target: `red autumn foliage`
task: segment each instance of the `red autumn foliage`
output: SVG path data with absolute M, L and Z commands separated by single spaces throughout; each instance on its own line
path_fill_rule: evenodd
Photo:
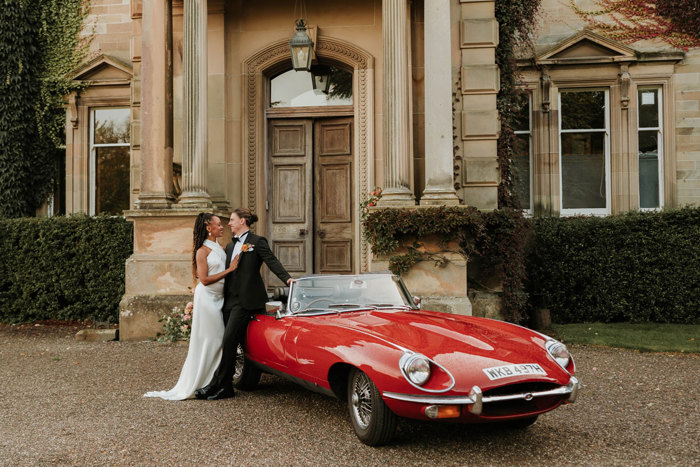
M 592 11 L 583 10 L 576 5 L 575 0 L 570 0 L 571 7 L 595 29 L 614 39 L 627 43 L 648 39 L 660 39 L 677 48 L 684 50 L 694 47 L 700 47 L 700 0 L 596 0 L 601 9 Z

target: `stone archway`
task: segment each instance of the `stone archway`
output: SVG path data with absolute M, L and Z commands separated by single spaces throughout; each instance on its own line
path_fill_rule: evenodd
M 243 123 L 243 156 L 245 167 L 245 173 L 243 196 L 245 206 L 256 212 L 264 212 L 264 183 L 258 182 L 265 179 L 264 168 L 265 142 L 265 73 L 289 59 L 289 39 L 282 39 L 271 44 L 249 57 L 244 63 L 244 109 L 245 115 Z M 354 104 L 354 143 L 357 165 L 356 178 L 357 185 L 355 205 L 359 207 L 362 197 L 370 191 L 374 156 L 374 106 L 373 97 L 374 59 L 369 53 L 347 42 L 334 38 L 318 36 L 315 52 L 319 58 L 343 63 L 353 68 L 353 93 L 356 97 Z M 364 272 L 369 270 L 370 251 L 366 242 L 362 242 L 362 225 L 358 221 L 355 233 L 355 239 L 360 251 L 359 271 Z

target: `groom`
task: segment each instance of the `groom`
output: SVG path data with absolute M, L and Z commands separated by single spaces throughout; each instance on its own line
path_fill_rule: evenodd
M 221 362 L 209 385 L 194 392 L 198 399 L 218 400 L 235 396 L 232 381 L 235 368 L 236 353 L 238 345 L 244 338 L 249 320 L 254 314 L 265 311 L 267 295 L 260 271 L 263 261 L 277 277 L 288 285 L 294 281 L 271 251 L 265 238 L 249 232 L 250 228 L 259 218 L 247 208 L 238 208 L 231 213 L 229 225 L 234 236 L 233 241 L 226 246 L 226 267 L 228 268 L 232 259 L 238 257 L 238 268 L 225 278 L 223 314 L 225 327 Z

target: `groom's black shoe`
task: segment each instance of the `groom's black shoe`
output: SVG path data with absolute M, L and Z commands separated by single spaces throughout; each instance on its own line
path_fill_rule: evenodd
M 207 397 L 208 400 L 216 400 L 228 398 L 231 398 L 235 396 L 234 389 L 231 387 L 222 387 L 212 394 Z
M 209 385 L 202 388 L 196 390 L 194 394 L 197 399 L 206 399 L 210 396 L 217 391 L 218 388 L 214 385 Z

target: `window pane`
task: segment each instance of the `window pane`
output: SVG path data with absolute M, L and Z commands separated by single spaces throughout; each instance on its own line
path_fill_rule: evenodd
M 98 109 L 94 111 L 94 144 L 126 143 L 130 143 L 130 112 L 128 108 L 118 108 L 116 109 Z
M 650 127 L 655 128 L 659 126 L 659 119 L 658 94 L 657 90 L 640 90 L 638 94 L 639 104 L 639 128 L 648 128 Z
M 514 120 L 513 127 L 513 131 L 530 131 L 530 124 L 529 120 L 530 118 L 530 105 L 528 101 L 516 116 Z
M 329 79 L 330 87 L 327 94 L 321 90 L 313 89 L 311 72 L 290 70 L 277 76 L 271 80 L 271 107 L 294 107 L 340 105 L 352 105 L 353 101 L 352 90 L 352 73 L 342 69 L 331 66 Z
M 605 135 L 602 131 L 594 133 L 567 133 L 561 135 L 562 147 L 562 205 L 564 209 L 579 209 L 606 208 L 605 143 Z
M 522 134 L 516 136 L 516 144 L 514 154 L 513 166 L 515 178 L 514 190 L 520 200 L 520 204 L 523 209 L 531 209 L 530 200 L 530 134 Z
M 565 91 L 561 92 L 561 101 L 562 129 L 603 129 L 606 127 L 605 122 L 605 93 L 602 89 L 598 91 Z
M 129 169 L 129 147 L 97 147 L 96 152 L 96 194 L 95 203 L 96 213 L 105 213 L 115 215 L 121 215 L 123 210 L 129 209 L 129 190 L 130 186 Z
M 659 207 L 659 184 L 658 131 L 639 131 L 639 174 L 640 208 L 654 208 Z

